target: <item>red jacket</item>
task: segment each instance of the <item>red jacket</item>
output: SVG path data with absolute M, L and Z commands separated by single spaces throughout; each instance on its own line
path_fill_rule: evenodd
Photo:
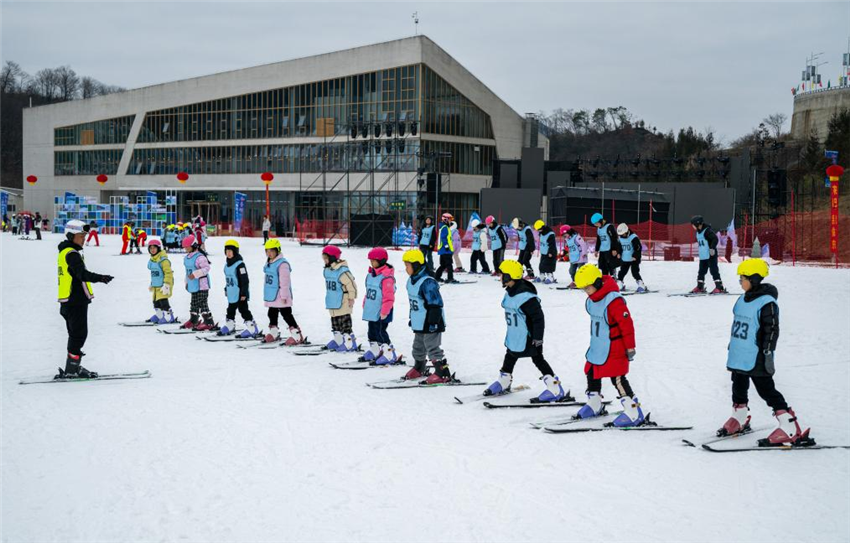
M 611 347 L 605 364 L 594 366 L 594 378 L 616 377 L 628 374 L 629 368 L 629 361 L 625 350 L 635 348 L 635 338 L 633 321 L 624 298 L 620 297 L 613 300 L 607 307 L 607 316 L 610 328 Z M 603 279 L 603 287 L 589 297 L 592 301 L 598 302 L 609 293 L 619 291 L 615 280 L 610 276 L 605 275 Z M 585 373 L 588 373 L 593 365 L 586 361 Z

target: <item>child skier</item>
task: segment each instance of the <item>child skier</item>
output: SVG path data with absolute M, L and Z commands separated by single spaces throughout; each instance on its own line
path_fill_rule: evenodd
M 591 223 L 597 227 L 597 237 L 594 252 L 598 259 L 598 266 L 604 275 L 614 275 L 618 266 L 619 253 L 618 248 L 614 243 L 617 237 L 615 227 L 607 222 L 600 213 L 595 213 L 591 218 Z
M 795 413 L 787 404 L 781 393 L 776 390 L 773 376 L 775 372 L 774 355 L 779 335 L 779 324 L 778 291 L 776 287 L 763 281 L 769 274 L 769 267 L 764 260 L 757 258 L 744 261 L 738 266 L 737 271 L 744 294 L 739 297 L 733 309 L 734 316 L 727 356 L 727 369 L 731 372 L 733 411 L 732 415 L 718 432 L 719 437 L 748 431 L 750 419 L 748 404 L 748 388 L 751 380 L 758 394 L 773 410 L 779 426 L 767 437 L 758 441 L 759 446 L 799 445 L 815 445 L 814 440 L 809 437 L 809 429 L 802 431 Z
M 492 275 L 497 277 L 500 273 L 498 269 L 504 257 L 504 252 L 507 245 L 507 235 L 503 226 L 497 223 L 494 216 L 490 215 L 484 220 L 488 227 L 488 231 L 490 238 L 490 247 L 493 252 L 493 270 Z
M 164 245 L 167 250 L 172 250 L 176 249 L 176 237 L 173 224 L 168 224 L 163 237 Z
M 453 219 L 452 215 L 448 213 L 444 213 L 441 218 L 442 222 L 438 232 L 437 245 L 436 245 L 440 259 L 440 265 L 434 274 L 437 281 L 442 281 L 442 275 L 445 270 L 448 273 L 446 282 L 451 283 L 455 282 L 453 275 L 452 258 L 455 249 L 450 225 Z
M 465 272 L 459 255 L 462 249 L 462 236 L 460 232 L 456 221 L 452 221 L 450 226 L 452 237 L 453 251 L 454 249 L 453 258 L 455 267 L 454 272 Z
M 137 247 L 137 251 L 140 255 L 141 252 L 139 247 L 143 247 L 146 245 L 147 235 L 146 231 L 139 227 L 136 231 Z
M 590 418 L 604 414 L 601 392 L 602 379 L 608 377 L 616 389 L 623 411 L 612 421 L 616 427 L 639 426 L 646 422 L 638 399 L 634 395 L 627 378 L 630 361 L 635 357 L 635 343 L 634 326 L 624 298 L 619 292 L 616 283 L 612 277 L 603 274 L 599 268 L 592 264 L 586 264 L 578 270 L 575 280 L 577 286 L 587 293 L 586 309 L 591 319 L 591 329 L 590 345 L 586 353 L 585 371 L 587 378 L 587 402 L 577 413 L 576 418 Z
M 618 239 L 621 246 L 621 258 L 622 264 L 618 272 L 617 284 L 620 290 L 624 290 L 624 278 L 630 270 L 637 283 L 637 288 L 636 292 L 643 293 L 647 291 L 646 287 L 641 277 L 639 268 L 642 255 L 642 245 L 641 241 L 636 234 L 630 231 L 629 226 L 622 222 L 617 228 Z
M 121 255 L 130 254 L 132 251 L 130 244 L 133 237 L 132 223 L 128 222 L 125 222 L 122 228 L 122 244 Z
M 564 238 L 565 246 L 564 251 L 570 264 L 569 274 L 571 278 L 571 282 L 568 288 L 573 289 L 577 288 L 575 282 L 575 276 L 578 269 L 583 265 L 587 263 L 587 245 L 585 241 L 579 233 L 569 225 L 563 225 L 560 230 L 561 233 Z
M 245 264 L 239 250 L 239 244 L 235 239 L 230 239 L 225 242 L 224 247 L 226 262 L 224 267 L 225 283 L 225 293 L 228 303 L 226 314 L 226 321 L 217 334 L 223 336 L 235 333 L 235 318 L 237 309 L 244 321 L 245 329 L 241 331 L 238 337 L 243 338 L 250 338 L 259 336 L 260 332 L 249 308 L 248 303 L 250 299 L 249 278 Z
M 478 273 L 478 265 L 480 262 L 481 268 L 481 274 L 489 275 L 491 271 L 485 258 L 485 254 L 487 250 L 489 239 L 489 235 L 484 224 L 476 220 L 473 223 L 473 231 L 472 252 L 470 268 L 470 273 L 474 274 Z
M 557 246 L 554 231 L 541 220 L 534 222 L 534 229 L 539 232 L 540 255 L 539 269 L 541 281 L 546 284 L 556 283 L 557 282 L 554 276 L 557 260 Z
M 412 352 L 415 366 L 405 374 L 404 379 L 417 379 L 426 375 L 426 363 L 429 358 L 436 372 L 427 376 L 425 383 L 430 384 L 447 383 L 456 380 L 450 370 L 441 346 L 441 337 L 445 329 L 445 319 L 442 300 L 438 282 L 427 272 L 423 253 L 416 248 L 405 252 L 402 258 L 408 275 L 407 290 L 410 303 L 409 325 L 414 333 Z
M 425 255 L 426 263 L 429 272 L 433 272 L 434 268 L 432 255 L 436 237 L 435 234 L 436 229 L 433 218 L 429 216 L 424 218 L 424 225 L 421 229 L 418 243 L 420 251 Z
M 704 278 L 709 269 L 715 284 L 715 288 L 710 294 L 717 294 L 727 292 L 723 285 L 721 277 L 719 273 L 717 250 L 718 240 L 717 236 L 710 225 L 705 223 L 702 216 L 698 215 L 691 218 L 691 223 L 695 231 L 698 245 L 699 265 L 697 281 L 697 286 L 690 292 L 695 293 L 705 293 L 706 291 Z
M 519 253 L 517 261 L 526 268 L 526 276 L 531 279 L 535 277 L 531 263 L 531 257 L 536 247 L 532 227 L 528 225 L 522 220 L 518 218 L 514 218 L 511 224 L 513 228 L 517 230 L 519 240 L 518 245 Z
M 173 289 L 173 271 L 167 253 L 163 248 L 160 240 L 152 239 L 148 245 L 148 251 L 150 258 L 147 266 L 150 272 L 151 279 L 149 289 L 153 295 L 153 306 L 156 313 L 147 321 L 156 324 L 168 324 L 178 322 L 174 316 L 169 302 Z
M 543 356 L 543 340 L 545 325 L 545 319 L 537 292 L 533 284 L 523 278 L 523 267 L 518 261 L 506 260 L 500 266 L 502 286 L 506 291 L 501 304 L 504 310 L 507 323 L 505 342 L 506 352 L 499 378 L 484 391 L 485 396 L 500 394 L 510 390 L 513 370 L 518 359 L 522 357 L 531 357 L 533 362 L 540 372 L 546 389 L 531 402 L 538 403 L 558 402 L 568 396 L 562 387 L 559 379 Z
M 357 289 L 355 281 L 346 261 L 341 258 L 341 251 L 338 246 L 328 245 L 322 249 L 322 256 L 324 263 L 323 273 L 326 287 L 325 306 L 330 313 L 331 325 L 333 337 L 326 345 L 327 349 L 342 352 L 356 349 L 352 326 L 352 313 L 354 304 L 357 297 Z
M 191 294 L 190 313 L 190 318 L 182 327 L 199 331 L 213 330 L 215 326 L 208 304 L 210 284 L 209 276 L 210 264 L 207 254 L 200 248 L 192 237 L 183 239 L 182 245 L 187 254 L 184 257 L 184 264 L 186 271 L 185 283 L 187 291 Z M 202 317 L 203 322 L 199 322 Z
M 368 321 L 368 339 L 371 346 L 362 359 L 369 361 L 374 361 L 376 365 L 384 365 L 397 363 L 398 358 L 387 331 L 387 327 L 392 321 L 396 287 L 393 267 L 387 263 L 389 253 L 384 249 L 376 246 L 367 255 L 371 265 L 368 271 L 365 282 L 366 292 L 363 302 L 363 320 Z
M 267 258 L 267 262 L 264 267 L 265 280 L 264 285 L 264 303 L 268 310 L 270 325 L 269 329 L 265 336 L 264 341 L 268 343 L 280 340 L 280 333 L 278 327 L 278 316 L 281 315 L 289 328 L 290 336 L 285 342 L 286 347 L 304 343 L 304 339 L 292 312 L 293 295 L 291 285 L 291 267 L 289 263 L 282 255 L 282 248 L 279 240 L 273 238 L 266 242 L 264 246 Z
M 98 223 L 93 219 L 89 224 L 89 231 L 88 236 L 84 245 L 88 246 L 90 241 L 94 239 L 97 247 L 98 246 L 99 248 Z

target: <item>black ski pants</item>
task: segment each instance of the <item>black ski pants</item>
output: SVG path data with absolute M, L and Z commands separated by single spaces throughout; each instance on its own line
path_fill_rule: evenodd
M 453 281 L 453 254 L 439 254 L 440 260 L 440 265 L 435 274 L 435 278 L 440 280 L 444 271 L 447 271 L 447 281 L 449 282 Z
M 420 245 L 419 249 L 423 254 L 425 262 L 426 267 L 429 273 L 433 273 L 434 269 L 433 256 L 433 252 L 430 246 L 426 245 Z
M 160 309 L 167 312 L 171 309 L 170 307 L 169 298 L 161 298 L 161 299 L 153 301 L 153 307 L 156 309 Z
M 599 251 L 598 265 L 603 275 L 614 275 L 617 269 L 618 259 L 612 255 L 610 251 Z
M 60 313 L 65 320 L 68 335 L 67 348 L 68 353 L 78 356 L 82 354 L 81 350 L 86 341 L 88 333 L 87 318 L 88 304 L 71 304 L 66 302 L 60 304 Z
M 748 404 L 748 395 L 749 383 L 752 380 L 758 394 L 774 411 L 787 410 L 788 406 L 784 398 L 780 392 L 776 390 L 774 381 L 772 376 L 752 376 L 739 372 L 731 371 L 732 389 L 732 397 L 733 403 L 740 404 Z
M 493 250 L 493 263 L 494 271 L 499 271 L 499 267 L 503 261 L 504 255 L 504 248 L 502 248 Z
M 719 283 L 722 282 L 719 272 L 718 265 L 718 257 L 714 255 L 705 260 L 699 260 L 698 278 L 697 276 L 698 283 L 704 283 L 706 274 L 709 270 L 714 281 Z
M 633 397 L 634 393 L 627 378 L 624 374 L 623 376 L 612 377 L 611 382 L 617 391 L 619 398 L 626 397 Z M 594 377 L 594 366 L 591 367 L 586 376 L 587 380 L 587 393 L 593 392 L 600 393 L 602 385 L 602 379 Z
M 630 262 L 623 262 L 621 266 L 617 277 L 619 281 L 623 281 L 630 269 L 633 277 L 637 282 L 642 280 L 639 267 L 641 262 L 637 261 L 632 261 Z
M 234 303 L 228 303 L 226 314 L 226 320 L 234 320 L 237 309 L 239 312 L 244 321 L 253 321 L 253 317 L 250 311 L 247 300 L 240 300 Z
M 501 370 L 504 373 L 512 374 L 516 363 L 520 357 L 531 357 L 534 364 L 542 375 L 554 375 L 554 371 L 543 356 L 542 347 L 535 347 L 531 345 L 529 339 L 528 347 L 524 353 L 518 353 L 508 350 L 506 352 Z
M 288 307 L 279 308 L 277 307 L 268 307 L 268 316 L 270 324 L 270 327 L 278 327 L 278 315 L 281 315 L 286 323 L 290 328 L 298 328 L 298 324 L 293 315 L 292 308 Z
M 533 250 L 528 249 L 524 249 L 519 252 L 518 261 L 521 265 L 525 267 L 526 271 L 526 275 L 529 277 L 534 277 L 534 273 L 533 269 L 531 265 L 531 258 Z
M 490 273 L 490 269 L 488 263 L 486 262 L 484 252 L 480 250 L 474 250 L 472 254 L 470 266 L 470 273 L 477 273 L 478 269 L 479 262 L 481 266 L 481 271 L 485 273 Z

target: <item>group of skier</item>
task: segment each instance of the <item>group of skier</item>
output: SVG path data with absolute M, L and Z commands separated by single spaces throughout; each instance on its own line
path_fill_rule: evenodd
M 616 427 L 642 426 L 647 420 L 627 377 L 637 351 L 633 318 L 613 273 L 612 263 L 618 260 L 639 279 L 640 243 L 628 229 L 615 231 L 621 241 L 618 251 L 613 243 L 612 226 L 597 216 L 599 266 L 587 262 L 587 244 L 573 228 L 563 227 L 574 286 L 587 294 L 585 308 L 591 320 L 589 346 L 585 354 L 586 398 L 575 418 L 590 419 L 606 414 L 601 392 L 603 379 L 610 379 L 622 409 L 612 421 Z M 748 391 L 750 380 L 774 412 L 779 425 L 761 444 L 765 446 L 814 443 L 773 383 L 774 357 L 779 331 L 778 290 L 763 280 L 770 274 L 768 264 L 759 258 L 742 261 L 737 270 L 744 294 L 736 301 L 726 364 L 731 375 L 733 412 L 717 435 L 731 435 L 749 431 Z M 541 403 L 565 401 L 570 395 L 543 354 L 545 317 L 537 290 L 528 273 L 529 244 L 520 249 L 521 260 L 500 260 L 495 268 L 505 292 L 501 304 L 506 318 L 505 354 L 497 379 L 483 391 L 485 396 L 497 396 L 510 391 L 515 365 L 520 358 L 530 358 L 541 374 L 544 390 L 532 401 Z M 264 244 L 265 256 L 263 296 L 269 319 L 268 333 L 261 334 L 248 305 L 250 299 L 248 273 L 236 240 L 225 241 L 224 291 L 228 302 L 226 321 L 216 333 L 226 335 L 237 333 L 234 321 L 237 309 L 246 323 L 240 335 L 268 342 L 279 341 L 278 316 L 282 316 L 291 333 L 284 345 L 295 346 L 305 341 L 292 312 L 291 264 L 283 257 L 280 240 L 270 239 Z M 438 279 L 429 270 L 426 252 L 413 248 L 403 253 L 409 309 L 408 325 L 414 335 L 411 352 L 414 366 L 403 377 L 430 385 L 450 384 L 456 381 L 442 349 L 442 335 L 446 328 L 446 315 Z M 92 378 L 98 375 L 80 366 L 87 330 L 86 307 L 93 295 L 92 282 L 110 283 L 112 277 L 87 271 L 81 253 L 88 226 L 79 221 L 69 221 L 65 226 L 66 240 L 59 247 L 59 309 L 68 327 L 69 341 L 65 367 L 57 378 Z M 396 288 L 395 271 L 384 248 L 376 247 L 370 251 L 362 306 L 363 320 L 367 322 L 369 346 L 360 359 L 376 365 L 398 364 L 400 360 L 387 329 L 393 320 Z M 351 316 L 358 292 L 355 279 L 338 246 L 326 246 L 322 251 L 326 309 L 330 312 L 332 336 L 324 348 L 344 352 L 359 351 Z M 183 238 L 186 290 L 191 294 L 190 319 L 182 326 L 200 331 L 217 329 L 208 305 L 211 262 L 196 235 Z M 168 255 L 157 238 L 148 244 L 150 283 L 155 313 L 150 320 L 155 323 L 176 323 L 169 301 L 173 293 L 174 275 Z M 716 269 L 716 237 L 699 216 L 693 222 L 701 250 L 700 274 Z M 437 237 L 436 248 L 452 247 L 450 217 L 444 216 Z M 502 252 L 504 239 L 499 226 L 488 216 L 489 245 Z M 545 225 L 534 224 L 544 237 L 545 258 L 555 260 L 554 232 L 544 230 Z M 519 222 L 521 233 L 528 226 Z M 441 254 L 443 269 L 448 262 Z

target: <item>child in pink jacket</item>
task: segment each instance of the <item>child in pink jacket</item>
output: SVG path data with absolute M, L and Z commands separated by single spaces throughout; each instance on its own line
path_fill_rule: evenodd
M 184 258 L 184 263 L 186 271 L 185 282 L 186 287 L 191 296 L 190 313 L 190 319 L 182 327 L 199 331 L 204 331 L 216 329 L 208 304 L 210 284 L 209 276 L 210 264 L 206 252 L 191 238 L 185 238 L 181 244 L 187 253 Z M 202 317 L 204 322 L 199 322 Z
M 282 255 L 281 245 L 278 239 L 269 239 L 264 246 L 267 257 L 267 262 L 264 267 L 265 278 L 264 283 L 264 305 L 268 307 L 269 329 L 264 338 L 264 342 L 273 342 L 281 339 L 278 327 L 278 315 L 282 316 L 289 328 L 290 336 L 285 343 L 286 347 L 304 343 L 304 339 L 292 312 L 292 304 L 293 298 L 291 284 L 291 267 L 289 263 Z
M 363 303 L 363 320 L 368 321 L 368 337 L 371 346 L 361 359 L 378 365 L 399 364 L 399 360 L 387 332 L 388 324 L 392 322 L 396 288 L 393 267 L 387 263 L 388 255 L 385 249 L 378 247 L 373 249 L 367 254 L 371 264 L 366 277 L 366 292 Z

